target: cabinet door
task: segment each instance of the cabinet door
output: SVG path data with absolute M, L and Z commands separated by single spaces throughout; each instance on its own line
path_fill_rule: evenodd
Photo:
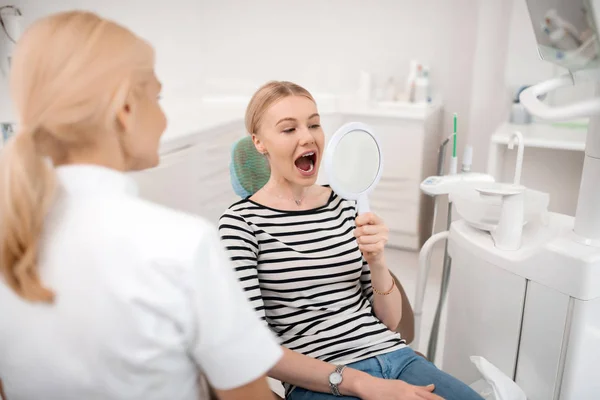
M 515 382 L 526 392 L 528 400 L 539 400 L 554 399 L 556 392 L 560 389 L 560 384 L 557 380 L 559 373 L 561 354 L 563 350 L 565 329 L 568 320 L 569 302 L 569 296 L 534 282 L 530 281 L 528 285 L 523 320 Z
M 421 179 L 424 128 L 423 121 L 383 117 L 369 117 L 350 115 L 345 115 L 342 122 L 358 121 L 362 122 L 370 126 L 381 143 L 383 154 L 384 167 L 382 175 L 385 177 L 403 179 L 413 179 L 420 183 Z
M 481 378 L 481 374 L 470 360 L 470 356 L 482 356 L 510 378 L 514 379 L 518 353 L 526 286 L 526 279 L 498 267 L 479 258 L 459 244 L 455 244 L 450 240 L 450 254 L 452 261 L 447 307 L 447 316 L 442 369 L 469 385 Z

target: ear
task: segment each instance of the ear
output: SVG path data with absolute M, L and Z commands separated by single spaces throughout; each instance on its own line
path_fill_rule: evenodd
M 264 146 L 256 134 L 252 134 L 252 140 L 254 144 L 257 151 L 262 154 L 266 154 L 267 152 L 266 148 Z
M 132 100 L 131 96 L 128 96 L 125 102 L 121 108 L 117 112 L 116 116 L 118 125 L 121 129 L 121 133 L 128 133 L 132 131 L 134 127 L 133 109 Z

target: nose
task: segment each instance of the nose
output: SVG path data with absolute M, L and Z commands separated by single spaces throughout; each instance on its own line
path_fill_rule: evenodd
M 311 131 L 308 127 L 304 127 L 301 131 L 299 142 L 299 145 L 304 146 L 308 145 L 313 144 L 315 143 L 315 139 L 312 132 Z

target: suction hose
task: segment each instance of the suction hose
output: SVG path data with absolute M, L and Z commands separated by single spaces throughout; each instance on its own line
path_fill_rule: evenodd
M 419 266 L 417 278 L 414 313 L 415 323 L 415 338 L 413 344 L 414 349 L 418 349 L 420 338 L 421 340 L 421 320 L 422 316 L 425 291 L 430 268 L 431 253 L 434 245 L 441 240 L 447 240 L 450 231 L 443 231 L 432 236 L 426 241 L 421 250 L 419 256 Z

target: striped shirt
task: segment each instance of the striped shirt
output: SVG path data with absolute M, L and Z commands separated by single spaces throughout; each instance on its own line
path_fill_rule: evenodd
M 231 206 L 220 219 L 219 230 L 222 242 L 226 248 L 247 296 L 259 316 L 279 338 L 281 345 L 311 357 L 336 364 L 347 364 L 402 348 L 406 344 L 398 333 L 391 331 L 374 315 L 371 303 L 373 299 L 369 267 L 363 258 L 354 235 L 356 211 L 354 202 L 346 201 L 332 192 L 327 204 L 319 208 L 303 211 L 283 211 L 270 208 L 246 199 Z

